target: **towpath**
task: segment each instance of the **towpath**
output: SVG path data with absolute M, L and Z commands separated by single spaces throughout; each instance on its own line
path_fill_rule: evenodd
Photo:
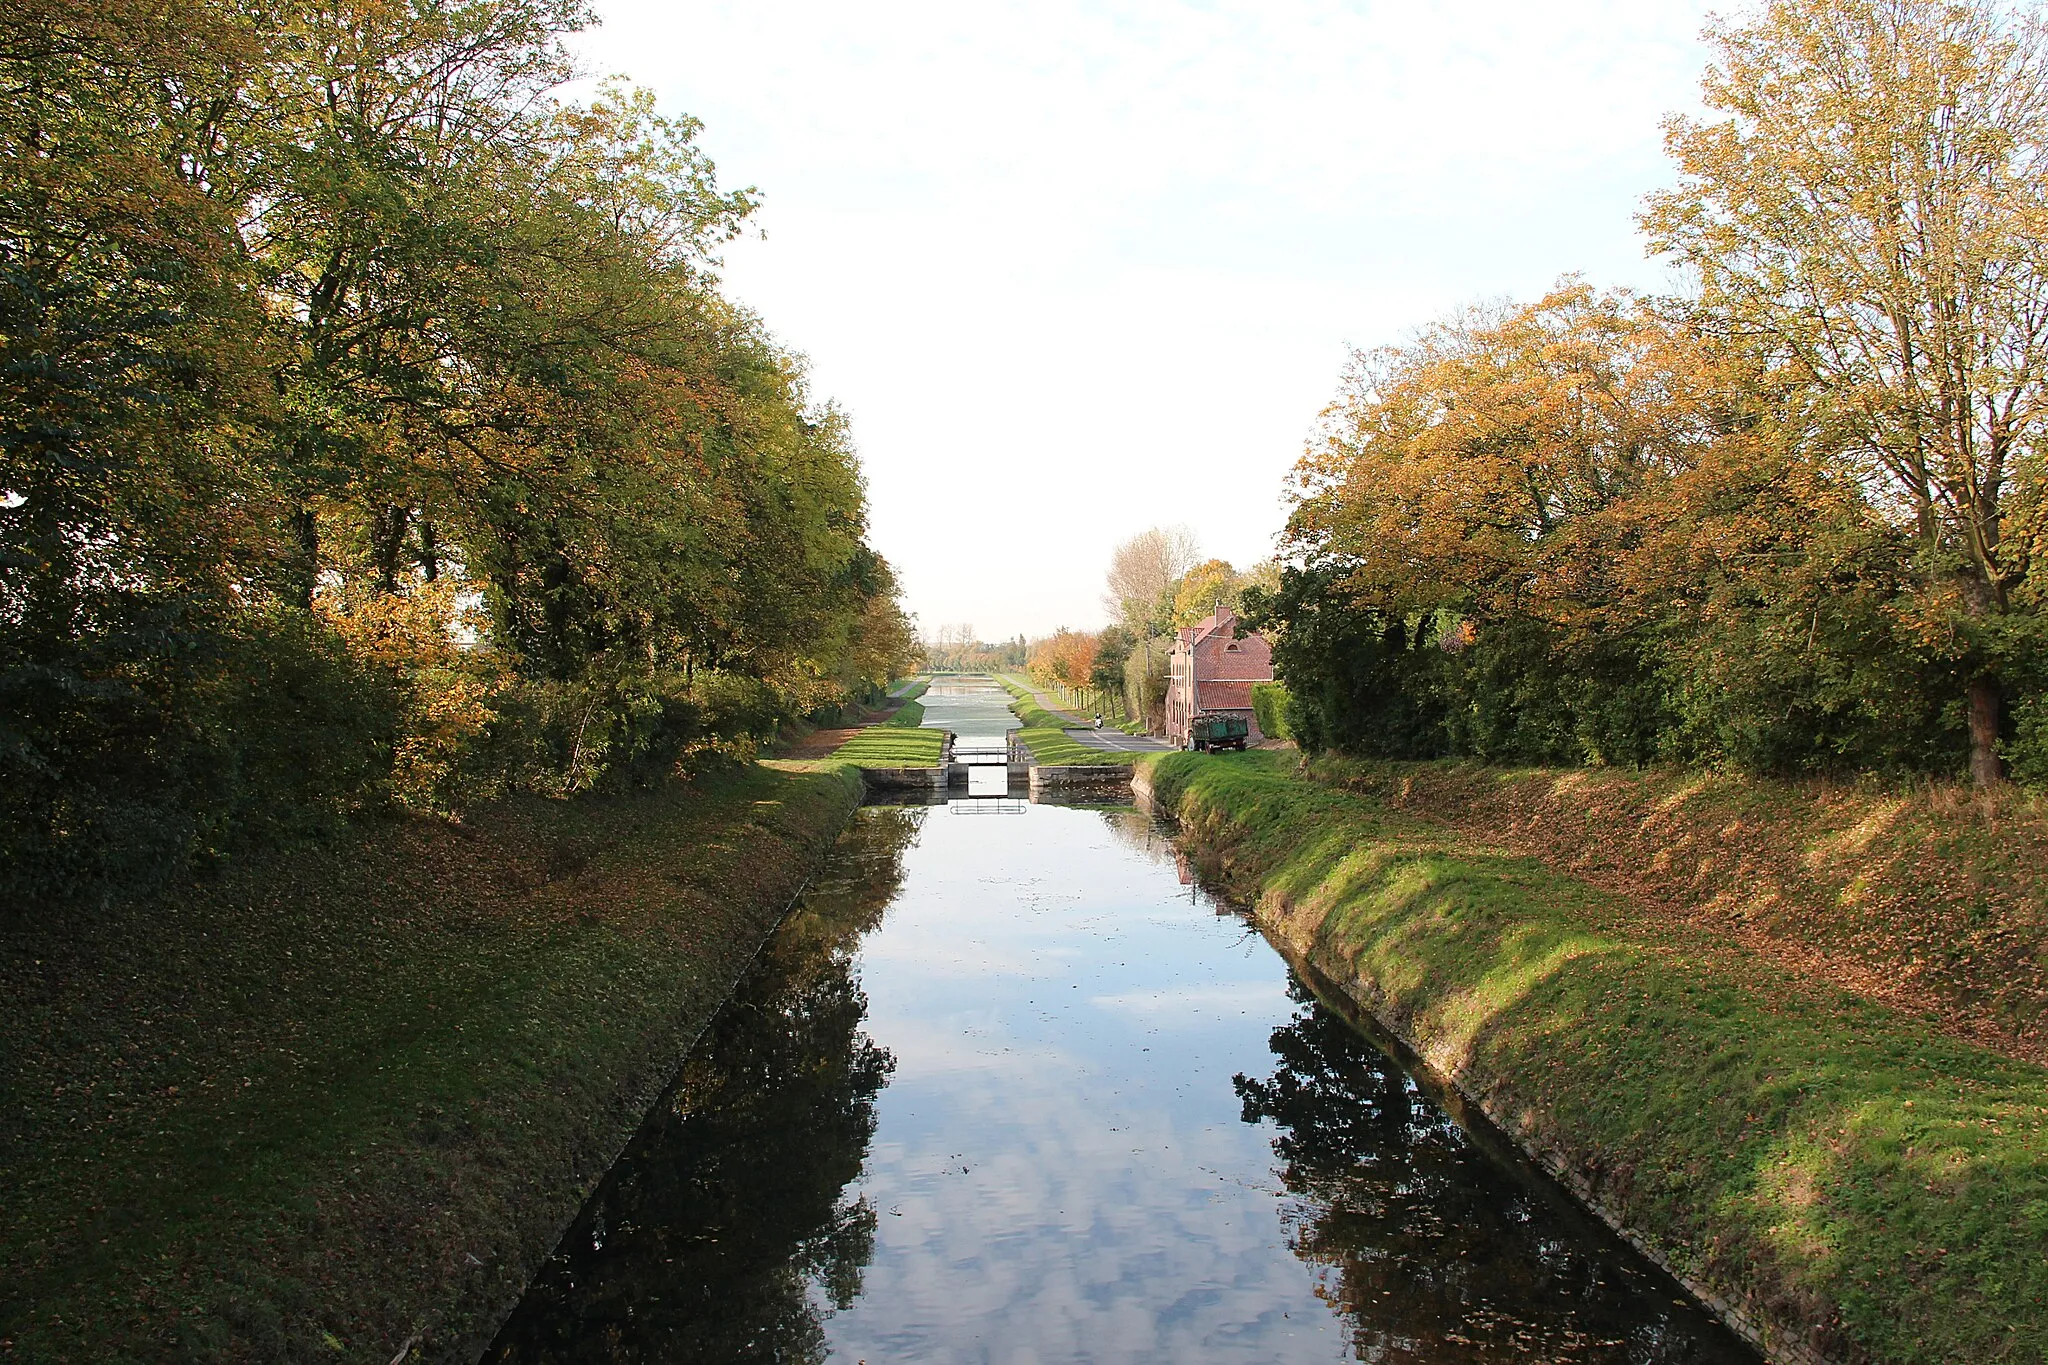
M 1096 729 L 1091 722 L 1075 715 L 1069 710 L 1056 704 L 1052 698 L 1027 679 L 1019 675 L 1010 674 L 1019 684 L 1029 690 L 1042 708 L 1065 721 L 1064 731 L 1083 746 L 1105 751 L 1124 752 L 1166 752 L 1173 748 L 1164 741 L 1148 736 L 1136 736 L 1108 728 Z

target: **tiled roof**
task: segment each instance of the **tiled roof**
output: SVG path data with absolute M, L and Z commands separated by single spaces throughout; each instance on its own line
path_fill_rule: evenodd
M 1178 632 L 1179 638 L 1185 643 L 1191 646 L 1198 644 L 1210 635 L 1234 622 L 1236 616 L 1226 610 L 1218 610 L 1189 628 L 1185 628 Z
M 1253 685 L 1250 681 L 1236 682 L 1200 680 L 1197 685 L 1197 707 L 1201 710 L 1252 710 L 1251 689 Z

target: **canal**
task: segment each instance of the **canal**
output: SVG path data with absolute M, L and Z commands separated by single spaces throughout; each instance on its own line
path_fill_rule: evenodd
M 492 1361 L 734 1361 L 1390 1361 L 1754 1362 L 1754 1354 L 1488 1131 L 1464 1129 L 1386 1050 L 1323 1003 L 1246 921 L 1192 883 L 1166 829 L 1142 812 L 996 800 L 865 808 L 532 1286 L 485 1359 Z

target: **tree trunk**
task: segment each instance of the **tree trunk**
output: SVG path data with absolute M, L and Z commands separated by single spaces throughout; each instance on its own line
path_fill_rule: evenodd
M 287 576 L 288 600 L 302 610 L 311 611 L 317 582 L 318 568 L 319 535 L 316 513 L 310 508 L 302 507 L 290 517 L 290 529 L 295 551 Z
M 1996 786 L 2004 780 L 2003 766 L 1997 750 L 2000 721 L 2000 697 L 1996 681 L 1988 674 L 1980 674 L 1971 680 L 1968 689 L 1968 723 L 1970 742 L 1970 774 L 1974 786 L 1981 787 Z
M 370 530 L 373 558 L 377 576 L 377 590 L 385 595 L 396 594 L 398 587 L 398 570 L 410 521 L 410 510 L 400 505 L 388 505 L 373 513 Z

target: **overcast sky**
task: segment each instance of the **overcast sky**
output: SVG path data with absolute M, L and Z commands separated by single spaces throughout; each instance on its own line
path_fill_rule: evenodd
M 728 292 L 761 313 L 783 344 L 810 357 L 815 392 L 849 412 L 870 485 L 873 544 L 895 563 L 923 628 L 970 621 L 984 639 L 1101 624 L 1101 579 L 1114 544 L 1148 525 L 1187 523 L 1208 551 L 1242 566 L 1270 553 L 1286 513 L 1281 488 L 1352 347 L 1388 343 L 1462 303 L 1538 293 L 1563 273 L 1653 289 L 1670 287 L 1633 226 L 1641 195 L 1668 180 L 1659 119 L 1695 107 L 1705 5 L 1686 0 L 1625 3 L 1076 3 L 1069 0 L 954 0 L 949 4 L 752 0 L 597 0 L 603 24 L 578 42 L 588 71 L 626 75 L 655 91 L 664 110 L 697 115 L 723 184 L 761 189 L 760 234 L 726 249 Z

